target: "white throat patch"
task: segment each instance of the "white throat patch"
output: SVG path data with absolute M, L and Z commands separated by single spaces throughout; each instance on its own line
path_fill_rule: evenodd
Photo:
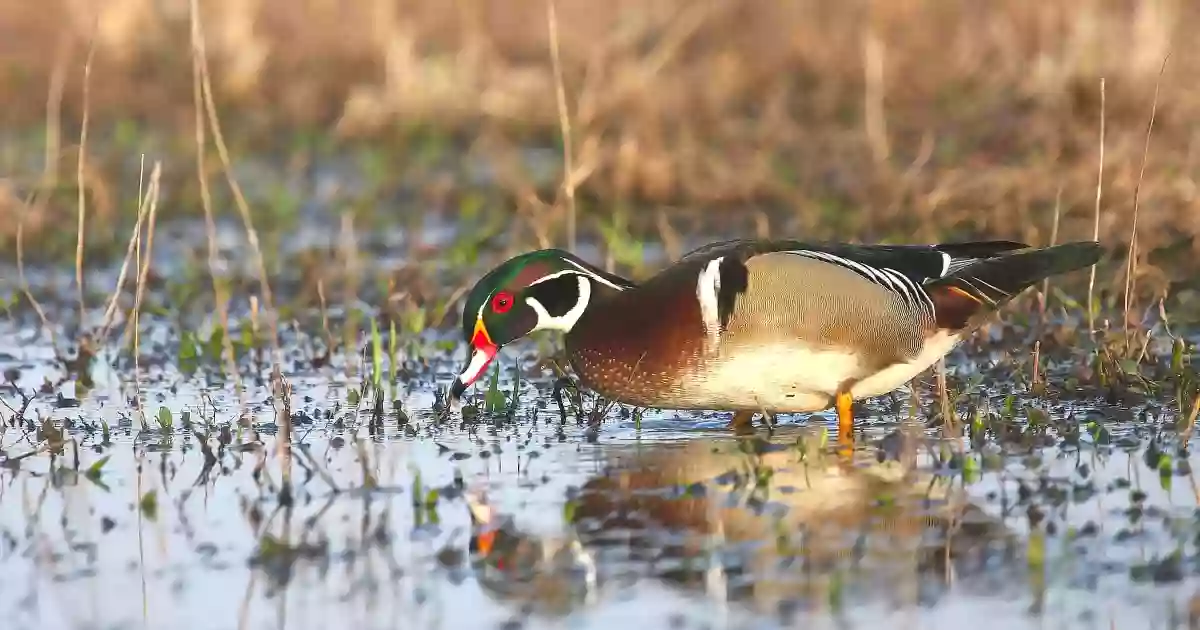
M 720 332 L 718 297 L 720 286 L 720 267 L 723 257 L 718 257 L 709 262 L 701 271 L 698 277 L 696 288 L 697 299 L 699 304 L 702 324 L 706 335 L 706 346 L 709 351 L 713 350 L 719 342 Z

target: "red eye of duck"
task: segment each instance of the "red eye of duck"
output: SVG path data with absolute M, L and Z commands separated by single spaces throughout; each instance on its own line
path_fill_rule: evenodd
M 493 311 L 497 313 L 504 313 L 508 311 L 512 308 L 514 301 L 512 294 L 505 292 L 500 292 L 493 297 L 492 304 Z

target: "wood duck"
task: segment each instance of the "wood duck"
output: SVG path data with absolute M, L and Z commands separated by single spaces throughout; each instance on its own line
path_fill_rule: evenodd
M 559 248 L 539 250 L 515 256 L 485 275 L 467 295 L 462 318 L 462 333 L 473 350 L 468 363 L 452 384 L 450 395 L 456 401 L 484 372 L 500 347 L 540 329 L 564 332 L 567 358 L 582 385 L 610 400 L 640 407 L 735 412 L 731 426 L 744 429 L 756 414 L 813 412 L 836 407 L 841 440 L 852 437 L 852 401 L 885 394 L 902 386 L 946 355 L 988 316 L 1020 292 L 1050 276 L 1084 268 L 1099 261 L 1101 246 L 1089 240 L 1036 249 L 1010 240 L 920 245 L 864 245 L 791 241 L 731 240 L 700 247 L 640 284 L 604 271 Z

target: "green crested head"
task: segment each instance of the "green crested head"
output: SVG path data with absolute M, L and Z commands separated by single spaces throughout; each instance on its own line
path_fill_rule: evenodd
M 470 361 L 451 388 L 452 398 L 456 398 L 481 375 L 500 348 L 537 330 L 569 331 L 587 307 L 596 285 L 609 289 L 622 290 L 634 286 L 629 281 L 596 268 L 561 249 L 545 249 L 514 256 L 482 277 L 468 293 L 463 309 L 461 327 L 463 338 L 473 349 Z

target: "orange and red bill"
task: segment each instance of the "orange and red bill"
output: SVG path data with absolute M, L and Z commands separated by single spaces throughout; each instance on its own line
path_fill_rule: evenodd
M 492 340 L 481 318 L 476 321 L 471 342 L 472 354 L 467 366 L 455 379 L 450 390 L 450 400 L 455 401 L 460 399 L 465 390 L 481 376 L 497 353 L 499 348 Z

